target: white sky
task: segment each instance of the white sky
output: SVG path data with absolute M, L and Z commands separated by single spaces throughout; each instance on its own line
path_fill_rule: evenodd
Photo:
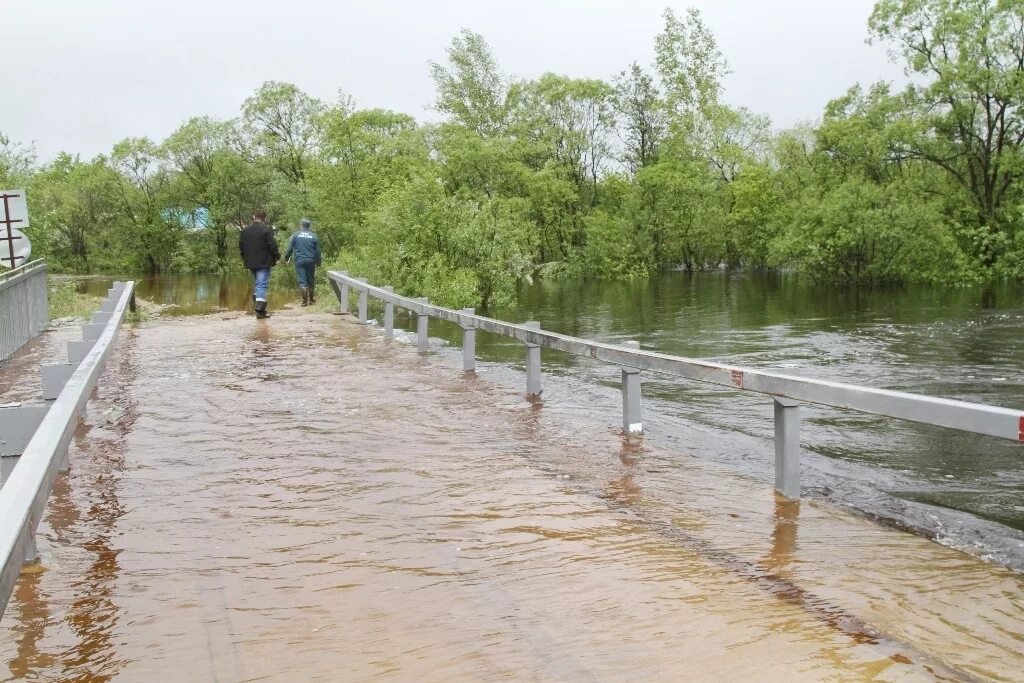
M 443 61 L 449 41 L 463 26 L 479 33 L 490 43 L 504 72 L 529 79 L 550 70 L 572 76 L 610 78 L 631 63 L 652 64 L 654 36 L 661 30 L 661 12 L 669 5 L 681 16 L 688 4 L 701 9 L 733 71 L 726 83 L 726 101 L 769 115 L 777 128 L 818 118 L 825 104 L 856 82 L 903 80 L 901 67 L 889 63 L 884 47 L 865 45 L 866 22 L 874 0 L 524 0 L 500 3 L 487 0 L 370 1 L 320 0 L 169 0 L 0 0 L 0 31 L 4 66 L 0 88 L 0 131 L 20 142 L 34 141 L 44 161 L 63 149 L 90 157 L 129 135 L 162 139 L 190 116 L 234 117 L 244 99 L 266 80 L 285 80 L 324 100 L 333 101 L 339 88 L 355 98 L 358 106 L 397 109 L 422 119 L 435 117 L 425 109 L 434 96 L 427 60 Z

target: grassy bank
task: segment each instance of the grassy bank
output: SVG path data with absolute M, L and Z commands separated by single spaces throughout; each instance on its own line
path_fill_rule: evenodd
M 95 312 L 100 309 L 102 298 L 95 296 L 78 293 L 76 285 L 73 281 L 58 279 L 50 279 L 48 283 L 49 288 L 48 293 L 49 315 L 51 321 L 64 318 L 87 319 Z

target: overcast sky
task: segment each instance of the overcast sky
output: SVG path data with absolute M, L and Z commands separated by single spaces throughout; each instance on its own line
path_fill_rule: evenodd
M 427 61 L 444 59 L 446 46 L 462 27 L 484 35 L 504 72 L 530 79 L 548 71 L 574 76 L 610 78 L 634 61 L 650 65 L 663 10 L 669 5 L 681 16 L 688 4 L 701 9 L 733 71 L 726 83 L 726 101 L 768 114 L 777 128 L 817 118 L 826 102 L 854 83 L 902 79 L 902 68 L 889 62 L 884 47 L 865 45 L 866 21 L 874 0 L 518 0 L 510 3 L 487 0 L 398 1 L 281 0 L 1 0 L 4 65 L 0 98 L 0 131 L 21 142 L 34 141 L 43 160 L 63 149 L 91 157 L 127 136 L 147 136 L 159 141 L 192 115 L 233 118 L 245 98 L 265 80 L 291 81 L 310 94 L 332 102 L 339 88 L 355 98 L 358 106 L 397 109 L 422 119 L 437 118 L 427 108 L 434 96 Z

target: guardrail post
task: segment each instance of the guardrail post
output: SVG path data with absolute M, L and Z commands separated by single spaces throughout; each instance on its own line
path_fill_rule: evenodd
M 55 364 L 49 364 L 41 366 L 42 396 L 43 400 L 53 400 L 57 398 L 76 368 L 78 364 L 66 363 L 59 363 Z
M 640 369 L 623 367 L 621 371 L 623 411 L 623 431 L 627 434 L 639 433 L 643 431 L 642 420 L 641 385 L 641 374 Z M 625 341 L 622 346 L 639 350 L 640 346 L 639 341 Z
M 0 487 L 5 483 L 10 476 L 18 462 L 20 456 L 9 455 L 0 455 Z
M 384 333 L 386 339 L 393 339 L 394 335 L 394 303 L 386 300 L 384 303 Z M 385 286 L 381 288 L 388 292 L 393 293 L 395 289 L 391 286 Z
M 475 371 L 475 336 L 476 328 L 471 324 L 462 324 L 461 327 L 463 331 L 463 343 L 462 347 L 463 355 L 463 367 L 464 371 Z M 472 308 L 465 308 L 460 311 L 468 315 L 474 315 L 476 309 Z
M 358 303 L 358 316 L 360 324 L 367 324 L 367 315 L 368 293 L 364 287 L 359 290 Z M 365 284 L 367 279 L 359 277 L 358 281 Z
M 339 286 L 339 307 L 341 313 L 348 313 L 349 309 L 349 287 L 347 282 L 342 281 Z M 340 273 L 343 277 L 348 275 L 347 271 L 341 271 Z
M 69 362 L 77 367 L 88 354 L 91 350 L 95 343 L 95 340 L 87 340 L 77 341 L 67 341 L 67 354 Z
M 83 325 L 82 326 L 82 336 L 84 341 L 96 341 L 103 332 L 105 325 L 88 323 Z
M 527 395 L 530 397 L 539 397 L 541 393 L 541 353 L 540 346 L 536 344 L 526 343 L 527 377 Z M 535 321 L 528 321 L 522 325 L 528 328 L 540 330 L 541 326 L 539 322 Z
M 417 312 L 417 325 L 418 351 L 421 353 L 427 353 L 428 349 L 428 341 L 429 315 Z M 425 304 L 429 303 L 428 297 L 420 297 L 415 301 Z
M 799 403 L 788 398 L 774 397 L 775 445 L 775 487 L 778 493 L 787 498 L 795 500 L 800 499 L 800 428 Z
M 24 404 L 13 406 L 7 406 L 0 408 L 0 457 L 20 456 L 31 440 L 50 408 L 52 404 L 48 403 L 39 404 Z
M 35 534 L 30 523 L 28 523 L 23 531 L 25 539 L 25 551 L 24 564 L 33 564 L 37 562 L 39 558 L 39 554 L 37 548 Z

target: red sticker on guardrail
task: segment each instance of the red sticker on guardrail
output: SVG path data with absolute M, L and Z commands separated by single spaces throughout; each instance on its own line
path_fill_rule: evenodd
M 743 388 L 744 374 L 742 370 L 731 370 L 731 376 L 732 382 L 734 386 L 741 389 Z
M 1019 431 L 1019 441 L 1024 443 L 1024 415 L 1020 416 Z
M 594 346 L 590 346 L 589 349 L 589 354 L 591 358 L 596 359 L 597 357 L 597 348 Z

